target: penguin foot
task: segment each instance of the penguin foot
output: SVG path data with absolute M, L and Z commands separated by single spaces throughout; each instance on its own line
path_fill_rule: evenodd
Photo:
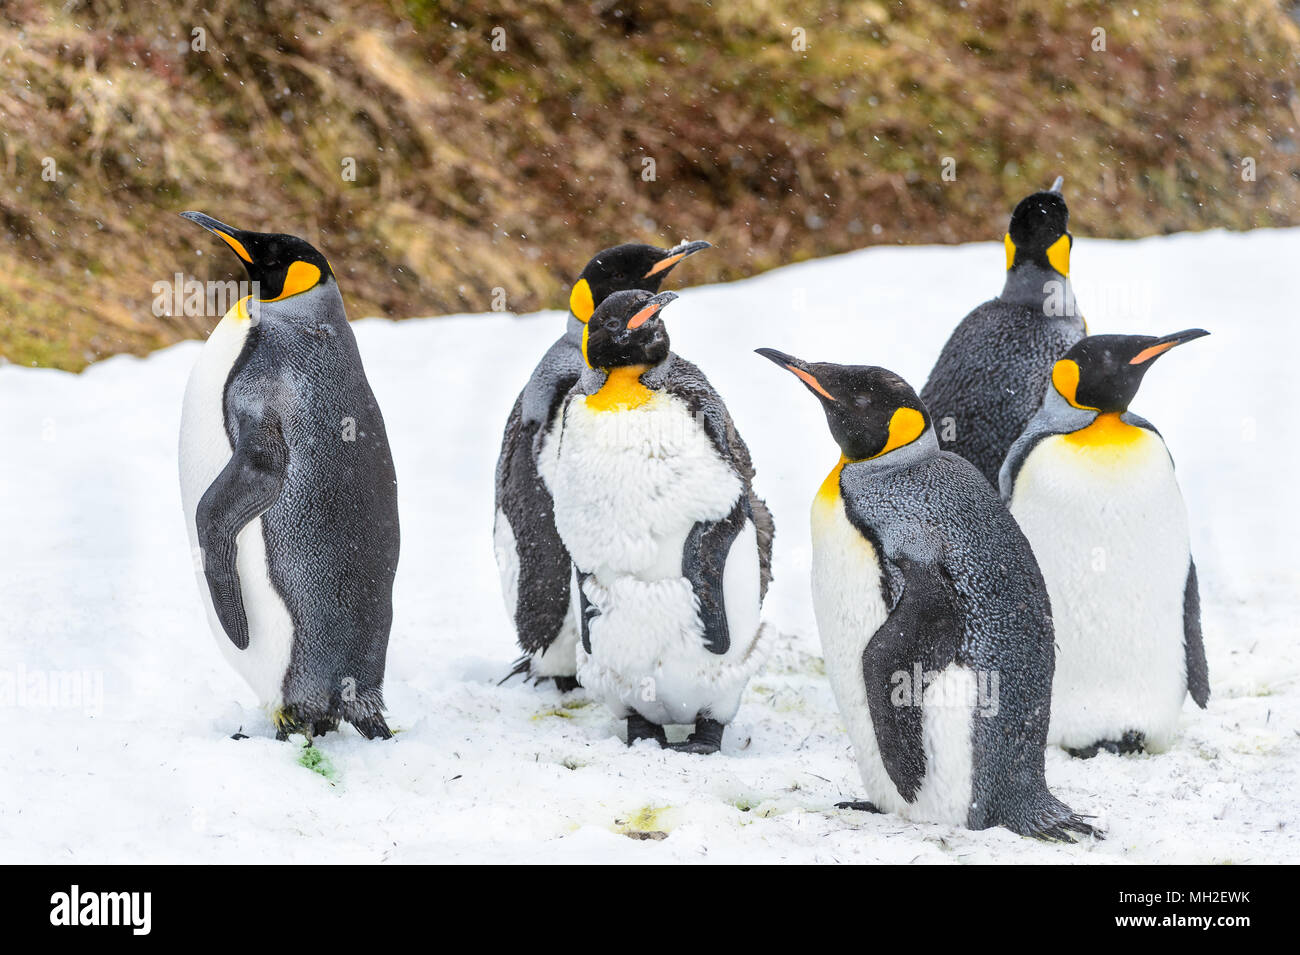
M 661 747 L 668 746 L 664 727 L 647 720 L 639 714 L 633 713 L 627 717 L 627 746 L 631 746 L 639 739 L 653 739 L 658 741 Z
M 1087 759 L 1095 757 L 1099 752 L 1103 751 L 1116 755 L 1126 755 L 1145 752 L 1145 737 L 1143 733 L 1136 731 L 1127 731 L 1118 741 L 1112 740 L 1100 740 L 1090 746 L 1076 749 L 1072 748 L 1066 749 L 1074 758 Z
M 384 740 L 393 738 L 393 734 L 381 713 L 374 713 L 369 715 L 359 717 L 350 721 L 355 729 L 364 737 L 369 740 L 379 739 Z
M 835 808 L 840 809 L 860 811 L 877 814 L 883 814 L 883 811 L 868 801 L 843 801 L 835 804 Z
M 562 693 L 567 693 L 577 689 L 581 688 L 581 684 L 576 676 L 557 676 L 552 678 L 557 689 Z
M 672 744 L 670 748 L 682 752 L 705 755 L 716 753 L 720 750 L 725 724 L 708 718 L 701 718 L 696 721 L 695 730 L 686 740 L 680 743 Z
M 312 737 L 320 737 L 331 731 L 338 729 L 339 721 L 337 718 L 328 718 L 314 720 L 312 724 Z

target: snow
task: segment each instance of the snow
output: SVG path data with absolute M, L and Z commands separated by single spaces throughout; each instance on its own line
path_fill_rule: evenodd
M 1202 325 L 1214 334 L 1160 360 L 1133 406 L 1162 430 L 1178 462 L 1200 573 L 1213 698 L 1206 712 L 1185 704 L 1181 740 L 1165 755 L 1075 761 L 1054 748 L 1047 753 L 1048 785 L 1076 811 L 1097 815 L 1107 840 L 1070 846 L 833 809 L 834 802 L 860 795 L 858 773 L 822 668 L 809 599 L 809 501 L 837 455 L 815 400 L 751 349 L 769 345 L 809 359 L 887 365 L 919 387 L 948 332 L 968 309 L 1000 288 L 1002 246 L 878 248 L 792 266 L 735 284 L 688 288 L 665 315 L 675 348 L 710 374 L 755 454 L 758 487 L 777 517 L 776 576 L 765 614 L 780 630 L 773 658 L 751 683 L 719 756 L 699 757 L 620 743 L 610 714 L 582 694 L 499 681 L 516 655 L 492 560 L 493 472 L 503 421 L 531 366 L 564 326 L 561 314 L 465 316 L 394 323 L 369 319 L 354 324 L 369 374 L 385 412 L 399 475 L 403 540 L 386 690 L 396 741 L 368 743 L 350 731 L 316 741 L 330 776 L 302 766 L 300 741 L 278 744 L 249 690 L 222 659 L 202 614 L 181 515 L 175 459 L 181 393 L 200 344 L 188 341 L 145 358 L 114 357 L 76 375 L 8 366 L 0 369 L 0 526 L 4 533 L 0 611 L 0 858 L 7 862 L 1098 862 L 1275 862 L 1300 860 L 1300 642 L 1296 640 L 1298 511 L 1278 499 L 1295 485 L 1297 414 L 1290 391 L 1297 335 L 1291 307 L 1278 308 L 1300 256 L 1300 230 L 1189 234 L 1128 242 L 1078 240 L 1073 257 L 1076 287 L 1093 331 L 1161 333 Z M 55 677 L 86 689 L 85 698 L 48 705 L 35 691 Z M 667 838 L 629 839 L 625 830 L 667 833 Z

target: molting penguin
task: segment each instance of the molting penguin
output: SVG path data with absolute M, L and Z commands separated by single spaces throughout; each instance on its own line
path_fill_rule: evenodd
M 634 288 L 656 293 L 665 277 L 680 260 L 710 246 L 707 241 L 685 242 L 669 250 L 631 242 L 601 251 L 587 263 L 571 291 L 567 332 L 548 349 L 513 407 L 505 429 L 496 471 L 495 552 L 507 611 L 515 625 L 518 643 L 524 652 L 511 674 L 527 674 L 539 679 L 552 678 L 562 691 L 577 687 L 575 649 L 580 629 L 570 603 L 571 562 L 555 528 L 553 504 L 546 476 L 538 471 L 544 447 L 551 440 L 560 405 L 585 368 L 580 348 L 584 329 L 595 308 L 611 293 Z
M 666 745 L 665 724 L 695 724 L 691 738 L 674 748 L 703 754 L 718 751 L 725 726 L 735 716 L 745 684 L 762 662 L 760 609 L 771 575 L 772 517 L 753 490 L 751 458 L 721 399 L 697 367 L 673 353 L 658 311 L 677 296 L 624 290 L 610 295 L 594 313 L 583 334 L 582 351 L 588 366 L 565 402 L 556 439 L 548 446 L 556 525 L 578 573 L 581 631 L 577 662 L 579 680 L 618 716 L 627 720 L 628 743 L 651 737 Z
M 812 509 L 813 599 L 828 677 L 849 732 L 869 801 L 842 806 L 895 813 L 912 820 L 964 825 L 975 830 L 1000 825 L 1020 834 L 1068 841 L 1072 833 L 1093 834 L 1093 828 L 1048 792 L 1043 771 L 1053 665 L 1052 626 L 1048 597 L 1029 545 L 986 481 L 967 460 L 940 450 L 928 412 L 908 384 L 885 368 L 808 363 L 769 348 L 758 352 L 796 375 L 819 399 L 842 455 L 816 495 Z
M 1042 407 L 1013 446 L 1000 474 L 1001 494 L 1032 545 L 1047 584 L 1055 621 L 1057 652 L 1049 741 L 1061 744 L 1077 756 L 1090 757 L 1102 749 L 1116 753 L 1166 748 L 1174 736 L 1186 693 L 1204 709 L 1210 692 L 1201 630 L 1197 576 L 1191 554 L 1188 520 L 1169 451 L 1153 425 L 1127 410 L 1153 360 L 1171 348 L 1209 334 L 1197 328 L 1166 336 L 1102 335 L 1085 338 L 1055 364 Z
M 920 395 L 935 420 L 944 449 L 970 459 L 995 488 L 1005 454 L 1038 408 L 1054 361 L 1086 334 L 1084 321 L 1077 308 L 1069 278 L 1072 237 L 1068 230 L 1068 208 L 1060 192 L 1062 179 L 1058 179 L 1050 191 L 1031 194 L 1015 207 L 1005 239 L 1007 275 L 1001 295 L 971 311 L 950 335 Z
M 223 653 L 273 713 L 280 739 L 293 732 L 319 736 L 345 719 L 367 738 L 391 737 L 383 716 L 382 686 L 392 613 L 391 593 L 399 546 L 396 478 L 381 413 L 367 380 L 334 274 L 323 255 L 297 236 L 239 231 L 201 213 L 182 214 L 222 239 L 243 261 L 256 290 L 232 307 L 209 337 L 190 376 L 184 398 L 179 453 L 181 489 L 191 544 L 202 560 L 204 606 Z

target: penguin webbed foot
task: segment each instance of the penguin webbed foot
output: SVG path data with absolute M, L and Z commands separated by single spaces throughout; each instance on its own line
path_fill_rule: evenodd
M 883 814 L 884 811 L 880 809 L 872 803 L 868 801 L 857 801 L 851 800 L 839 802 L 834 805 L 836 809 L 859 811 L 876 814 Z
M 581 684 L 576 676 L 556 676 L 552 678 L 557 690 L 562 693 L 567 693 L 581 688 Z
M 685 741 L 669 745 L 675 751 L 694 754 L 705 755 L 716 753 L 720 750 L 725 724 L 708 718 L 698 718 L 695 724 L 695 729 Z
M 664 726 L 649 721 L 636 712 L 626 717 L 627 735 L 627 746 L 631 746 L 640 739 L 652 739 L 657 741 L 661 748 L 668 746 Z
M 1100 740 L 1087 747 L 1077 748 L 1066 748 L 1072 757 L 1083 759 L 1091 759 L 1103 751 L 1116 755 L 1124 755 L 1139 754 L 1145 751 L 1145 735 L 1138 731 L 1126 731 L 1119 740 Z

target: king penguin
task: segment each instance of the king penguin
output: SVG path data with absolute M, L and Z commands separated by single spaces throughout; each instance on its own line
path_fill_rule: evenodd
M 1085 338 L 1055 364 L 1042 406 L 1009 453 L 1000 473 L 1001 494 L 1035 550 L 1051 599 L 1058 645 L 1049 740 L 1086 759 L 1101 750 L 1117 753 L 1167 749 L 1173 738 L 1186 694 L 1204 709 L 1210 693 L 1200 620 L 1197 573 L 1191 554 L 1188 517 L 1168 449 L 1153 425 L 1127 410 L 1154 359 L 1174 347 L 1209 334 L 1199 328 L 1161 337 L 1103 334 Z
M 570 291 L 567 331 L 544 355 L 514 405 L 506 425 L 496 471 L 494 547 L 505 603 L 523 653 L 511 673 L 553 680 L 562 691 L 577 687 L 575 650 L 580 626 L 570 609 L 571 562 L 555 528 L 553 503 L 546 476 L 538 470 L 545 446 L 552 438 L 560 404 L 583 372 L 581 342 L 587 320 L 610 293 L 633 288 L 656 293 L 665 277 L 683 259 L 711 245 L 697 240 L 666 249 L 631 242 L 603 250 L 588 262 Z
M 203 571 L 200 589 L 211 627 L 224 654 L 272 714 L 281 740 L 291 732 L 320 736 L 346 719 L 366 738 L 388 738 L 382 690 L 392 611 L 392 584 L 398 560 L 399 540 L 396 476 L 380 409 L 368 383 L 335 276 L 324 256 L 304 240 L 290 235 L 243 232 L 196 211 L 181 214 L 219 237 L 244 263 L 255 292 L 237 301 L 210 335 L 189 378 L 184 397 L 179 447 L 180 483 L 191 545 Z
M 1000 296 L 973 309 L 950 335 L 920 395 L 937 423 L 942 446 L 974 463 L 994 488 L 1006 453 L 1036 411 L 1054 361 L 1087 333 L 1069 280 L 1072 236 L 1068 231 L 1068 208 L 1061 192 L 1062 181 L 1059 177 L 1050 190 L 1029 195 L 1015 207 L 1005 239 L 1007 277 Z
M 830 684 L 849 733 L 869 801 L 841 806 L 894 813 L 910 820 L 963 825 L 975 830 L 1001 825 L 1019 834 L 1066 841 L 1074 834 L 1094 834 L 1091 826 L 1048 792 L 1043 769 L 1053 665 L 1053 629 L 1047 593 L 1030 547 L 992 488 L 967 460 L 940 450 L 928 411 L 907 382 L 885 368 L 808 362 L 769 348 L 758 352 L 794 374 L 819 399 L 841 456 L 815 496 L 812 511 L 812 584 L 814 608 Z
M 548 450 L 557 529 L 577 571 L 581 635 L 577 652 L 577 672 L 582 684 L 627 723 L 627 744 L 649 737 L 666 746 L 665 725 L 694 724 L 690 737 L 673 748 L 704 755 L 719 750 L 724 730 L 737 711 L 744 687 L 763 660 L 760 608 L 771 576 L 772 516 L 753 490 L 751 456 L 720 397 L 697 367 L 673 353 L 659 311 L 677 295 L 636 290 L 613 293 L 597 308 L 584 329 L 581 348 L 586 367 L 561 410 L 559 432 Z

